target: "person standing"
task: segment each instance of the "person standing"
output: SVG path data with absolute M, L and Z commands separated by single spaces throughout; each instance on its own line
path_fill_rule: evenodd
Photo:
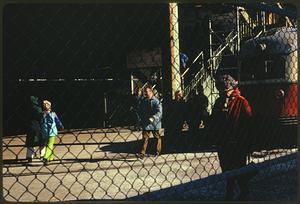
M 223 172 L 243 167 L 247 164 L 247 150 L 249 135 L 247 135 L 247 129 L 252 113 L 250 105 L 246 98 L 242 96 L 237 86 L 237 81 L 229 75 L 220 75 L 217 80 L 216 85 L 219 92 L 220 96 L 215 103 L 212 114 L 213 128 L 216 132 L 218 148 L 218 154 L 221 168 Z M 225 198 L 226 200 L 230 200 L 234 199 L 234 196 L 235 180 L 240 187 L 240 193 L 237 198 L 241 200 L 245 198 L 248 192 L 248 176 L 242 175 L 227 179 Z
M 52 112 L 51 104 L 49 101 L 45 100 L 43 102 L 43 110 L 44 110 L 41 128 L 42 135 L 45 137 L 48 137 L 48 142 L 46 148 L 45 154 L 43 158 L 43 161 L 46 166 L 50 161 L 54 160 L 53 151 L 55 139 L 58 133 L 58 127 L 60 130 L 64 130 L 64 126 L 63 125 L 57 116 L 55 112 Z
M 192 90 L 190 97 L 188 99 L 187 103 L 188 111 L 188 118 L 189 132 L 191 140 L 197 144 L 197 142 L 199 134 L 199 128 L 201 128 L 205 125 L 208 114 L 207 108 L 208 106 L 208 98 L 204 95 L 203 88 L 202 86 L 198 86 L 196 90 Z
M 141 101 L 140 108 L 140 113 L 142 130 L 143 144 L 142 148 L 141 153 L 136 155 L 141 159 L 143 159 L 146 153 L 147 148 L 150 135 L 152 132 L 153 136 L 157 139 L 156 151 L 156 155 L 158 156 L 161 154 L 161 150 L 162 142 L 160 132 L 159 132 L 161 128 L 162 110 L 162 105 L 160 101 L 154 96 L 152 87 L 151 86 L 147 86 L 146 88 L 145 86 L 145 98 Z
M 167 141 L 168 145 L 172 151 L 176 151 L 184 146 L 185 140 L 183 140 L 182 130 L 186 119 L 186 104 L 183 98 L 183 96 L 182 91 L 176 91 L 175 94 L 175 100 L 171 102 L 170 109 L 171 117 L 175 119 L 171 121 L 170 122 L 170 126 L 169 131 L 170 129 L 170 134 L 167 136 L 169 137 Z
M 35 153 L 35 147 L 39 147 L 40 149 L 40 154 L 41 158 L 44 156 L 46 143 L 47 143 L 47 139 L 46 137 L 42 137 L 41 132 L 41 122 L 40 124 L 43 114 L 43 113 L 39 99 L 37 96 L 30 96 L 30 102 L 27 107 L 28 112 L 27 113 L 29 123 L 27 126 L 26 140 L 25 144 L 27 148 L 26 159 L 31 163 Z
M 189 60 L 188 56 L 184 53 L 180 52 L 180 64 L 183 69 L 186 69 L 188 60 Z

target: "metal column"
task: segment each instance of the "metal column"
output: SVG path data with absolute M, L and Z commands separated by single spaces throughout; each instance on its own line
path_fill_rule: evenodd
M 171 70 L 172 90 L 172 96 L 173 100 L 175 97 L 175 92 L 179 90 L 181 90 L 181 84 L 180 63 L 180 55 L 179 38 L 179 34 L 178 13 L 178 7 L 177 3 L 169 3 L 170 29 L 170 37 L 171 43 L 170 41 L 171 59 Z
M 239 11 L 240 7 L 238 5 L 236 8 L 236 24 L 237 34 L 237 38 L 236 53 L 239 53 L 240 49 L 241 36 L 243 35 L 241 35 L 240 24 L 240 15 Z M 240 71 L 241 63 L 239 59 L 237 59 L 237 80 L 240 81 Z

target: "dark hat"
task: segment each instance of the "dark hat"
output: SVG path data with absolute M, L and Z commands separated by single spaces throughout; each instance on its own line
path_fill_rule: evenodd
M 223 74 L 225 75 L 221 75 L 217 78 L 216 85 L 217 89 L 220 91 L 227 91 L 233 89 L 238 86 L 238 81 L 237 81 L 231 76 L 227 74 Z

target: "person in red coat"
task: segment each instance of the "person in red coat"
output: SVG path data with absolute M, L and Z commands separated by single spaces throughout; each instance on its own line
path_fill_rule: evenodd
M 218 139 L 217 143 L 218 145 L 218 155 L 222 172 L 243 167 L 246 166 L 246 159 L 248 151 L 247 147 L 248 145 L 249 137 L 247 128 L 252 114 L 250 105 L 246 98 L 242 96 L 237 86 L 238 82 L 234 78 L 229 75 L 221 75 L 217 80 L 216 85 L 219 92 L 220 96 L 215 103 L 212 114 L 214 130 L 217 131 L 216 135 Z M 246 176 L 236 176 L 238 177 L 231 178 L 227 180 L 225 199 L 230 200 L 234 199 L 234 194 L 235 180 L 240 188 L 240 194 L 238 195 L 238 199 L 244 199 L 248 192 L 248 180 Z

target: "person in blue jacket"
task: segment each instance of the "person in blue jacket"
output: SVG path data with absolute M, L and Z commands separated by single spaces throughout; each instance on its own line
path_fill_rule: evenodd
M 161 150 L 162 142 L 160 132 L 161 127 L 162 111 L 162 105 L 160 101 L 154 96 L 152 87 L 151 86 L 147 86 L 146 88 L 145 86 L 145 97 L 141 102 L 139 112 L 141 120 L 143 143 L 142 149 L 140 154 L 136 155 L 141 159 L 143 159 L 146 153 L 147 148 L 150 135 L 152 132 L 153 136 L 157 139 L 156 151 L 157 156 L 161 154 Z
M 189 60 L 188 56 L 184 53 L 180 52 L 180 57 L 181 67 L 185 69 L 187 65 L 188 60 Z
M 41 125 L 41 132 L 43 136 L 44 137 L 48 137 L 48 143 L 46 147 L 46 151 L 43 160 L 44 164 L 48 165 L 47 164 L 54 159 L 53 152 L 54 145 L 55 139 L 58 133 L 58 129 L 60 130 L 64 130 L 64 127 L 55 112 L 52 112 L 51 108 L 51 104 L 49 101 L 45 100 L 43 102 L 43 107 L 44 113 Z

